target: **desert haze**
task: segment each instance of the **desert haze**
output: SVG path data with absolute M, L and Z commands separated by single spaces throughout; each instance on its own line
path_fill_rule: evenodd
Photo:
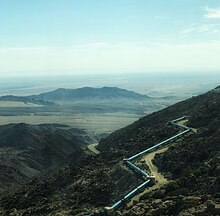
M 91 0 L 40 0 L 34 1 L 20 0 L 0 1 L 0 216 L 170 216 L 220 216 L 220 60 L 220 0 L 168 0 L 113 0 L 109 1 Z

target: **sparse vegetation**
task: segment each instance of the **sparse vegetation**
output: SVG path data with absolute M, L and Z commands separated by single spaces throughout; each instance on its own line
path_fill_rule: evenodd
M 113 203 L 132 188 L 137 185 L 138 177 L 134 175 L 122 164 L 118 164 L 121 159 L 140 151 L 176 133 L 178 129 L 174 129 L 167 124 L 168 121 L 177 117 L 184 115 L 190 116 L 188 126 L 197 127 L 197 134 L 192 133 L 178 140 L 178 144 L 161 154 L 156 155 L 154 162 L 161 172 L 173 180 L 165 186 L 141 197 L 140 202 L 136 203 L 132 206 L 120 209 L 117 214 L 126 215 L 166 215 L 193 214 L 196 212 L 202 215 L 218 215 L 219 193 L 220 189 L 219 170 L 219 142 L 220 128 L 216 124 L 216 120 L 220 119 L 220 95 L 218 91 L 212 91 L 205 94 L 176 104 L 172 106 L 143 118 L 133 124 L 115 132 L 106 138 L 101 140 L 99 148 L 103 153 L 95 156 L 90 155 L 80 158 L 78 165 L 70 158 L 66 167 L 56 169 L 48 174 L 40 175 L 24 186 L 16 191 L 3 197 L 0 201 L 2 208 L 3 215 L 7 215 L 16 208 L 17 213 L 36 215 L 42 215 L 55 214 L 64 211 L 71 215 L 83 215 L 90 213 L 96 209 Z

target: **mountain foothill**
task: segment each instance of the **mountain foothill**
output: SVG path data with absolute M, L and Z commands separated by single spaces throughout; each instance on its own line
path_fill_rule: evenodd
M 122 160 L 176 134 L 180 130 L 167 123 L 181 116 L 187 116 L 187 126 L 197 130 L 179 139 L 165 151 L 154 156 L 153 163 L 161 174 L 167 179 L 167 183 L 161 186 L 140 195 L 138 201 L 134 199 L 133 204 L 124 203 L 113 215 L 195 215 L 220 215 L 220 108 L 220 85 L 214 89 L 204 94 L 187 99 L 141 118 L 127 127 L 120 129 L 101 139 L 97 147 L 101 153 L 96 155 L 85 147 L 90 141 L 83 130 L 69 128 L 62 125 L 42 125 L 12 124 L 0 126 L 0 182 L 1 188 L 0 209 L 1 215 L 88 215 L 92 213 L 96 215 L 101 215 L 100 211 L 106 206 L 109 206 L 120 199 L 132 189 L 142 182 L 141 178 L 123 164 Z M 65 95 L 72 94 L 68 90 L 59 89 L 48 95 L 35 96 L 34 100 L 42 100 L 54 102 L 51 98 L 57 93 L 61 99 L 64 91 Z

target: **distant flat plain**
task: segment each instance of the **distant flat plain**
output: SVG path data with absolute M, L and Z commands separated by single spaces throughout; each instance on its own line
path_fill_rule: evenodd
M 112 78 L 112 76 L 104 76 L 96 75 L 98 76 L 48 77 L 22 77 L 17 79 L 13 78 L 8 78 L 0 79 L 0 95 L 24 95 L 37 94 L 59 88 L 75 88 L 87 86 L 97 87 L 110 86 L 114 86 L 131 90 L 144 94 L 155 97 L 154 101 L 149 101 L 137 103 L 130 102 L 114 104 L 110 103 L 100 104 L 96 101 L 85 103 L 74 103 L 70 106 L 45 107 L 29 103 L 15 102 L 0 102 L 0 124 L 17 123 L 39 124 L 48 123 L 55 124 L 53 123 L 64 124 L 76 128 L 81 128 L 85 129 L 89 132 L 98 134 L 105 133 L 109 133 L 132 123 L 145 115 L 161 109 L 182 100 L 202 93 L 218 85 L 219 75 L 216 77 L 205 76 L 203 77 L 194 75 L 190 77 L 178 76 L 168 76 L 160 75 L 155 76 L 151 75 L 117 75 Z
M 22 116 L 0 116 L 0 123 L 1 125 L 11 123 L 20 123 L 22 122 L 30 124 L 42 124 L 46 123 L 51 124 L 64 124 L 74 128 L 80 128 L 85 129 L 89 132 L 94 132 L 99 134 L 104 133 L 109 133 L 132 123 L 139 118 L 137 117 L 139 116 L 123 113 L 109 113 L 105 114 L 94 114 L 82 115 L 78 114 L 73 116 Z
M 142 101 L 141 103 L 134 101 L 106 101 L 102 102 L 98 101 L 78 102 L 77 101 L 67 105 L 47 106 L 40 106 L 33 104 L 18 102 L 12 102 L 6 101 L 0 102 L 0 125 L 11 123 L 22 123 L 20 122 L 31 124 L 64 124 L 74 128 L 81 128 L 87 130 L 87 132 L 100 134 L 103 133 L 110 133 L 118 129 L 126 126 L 132 123 L 145 115 L 157 110 L 161 109 L 167 106 L 168 104 L 173 103 L 173 100 L 159 99 L 153 101 L 153 103 L 151 99 L 148 101 Z

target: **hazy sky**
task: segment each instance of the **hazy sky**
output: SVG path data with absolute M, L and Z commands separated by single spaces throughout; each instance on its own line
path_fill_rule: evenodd
M 73 74 L 90 72 L 97 73 L 164 72 L 186 72 L 199 71 L 206 72 L 211 71 L 220 73 L 220 0 L 214 0 L 5 0 L 0 2 L 0 75 L 28 75 Z

